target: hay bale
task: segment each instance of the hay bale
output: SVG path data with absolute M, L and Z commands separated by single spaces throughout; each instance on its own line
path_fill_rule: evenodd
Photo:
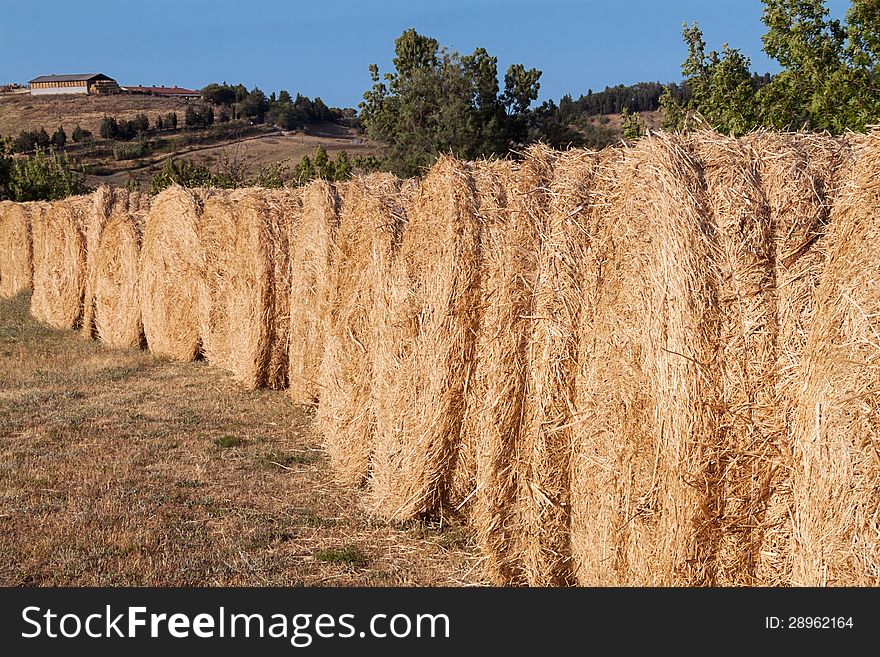
M 110 216 L 114 213 L 126 212 L 129 208 L 129 192 L 122 188 L 115 188 L 102 185 L 92 195 L 92 207 L 86 218 L 85 230 L 86 248 L 86 274 L 83 303 L 83 316 L 80 328 L 83 337 L 90 339 L 96 337 L 95 316 L 95 300 L 96 268 L 95 263 L 98 256 L 98 244 L 102 230 Z
M 33 270 L 33 250 L 31 234 L 31 214 L 41 212 L 39 205 L 34 203 L 17 203 L 0 201 L 0 297 L 9 298 L 32 288 Z
M 85 231 L 92 204 L 91 196 L 85 195 L 54 202 L 49 205 L 39 221 L 32 221 L 34 279 L 34 288 L 31 300 L 31 312 L 37 320 L 58 329 L 74 329 L 80 327 L 83 311 L 83 299 L 86 276 L 86 240 Z
M 291 274 L 289 346 L 289 393 L 295 403 L 314 404 L 318 401 L 317 375 L 323 354 L 331 299 L 330 290 L 330 276 L 333 252 L 339 221 L 340 198 L 335 187 L 324 181 L 314 181 L 302 190 L 302 219 L 295 238 L 291 240 Z
M 279 269 L 286 269 L 286 250 L 287 226 L 282 230 L 284 212 L 270 212 L 265 191 L 242 189 L 213 195 L 205 201 L 199 228 L 199 236 L 205 259 L 205 273 L 200 286 L 198 314 L 203 353 L 208 362 L 231 372 L 235 380 L 250 389 L 271 385 L 283 386 L 283 380 L 270 380 L 269 372 L 278 322 L 275 294 L 276 257 L 280 259 Z M 276 371 L 274 375 L 284 377 L 285 372 Z M 286 348 L 286 332 L 282 337 Z
M 291 244 L 295 244 L 300 230 L 302 215 L 302 194 L 300 190 L 288 190 L 264 190 L 265 199 L 269 209 L 269 233 L 272 238 L 272 274 L 273 306 L 270 316 L 270 352 L 267 376 L 267 385 L 277 390 L 288 386 L 289 378 L 290 331 L 291 323 L 290 313 L 292 276 L 291 267 Z
M 692 136 L 691 144 L 703 168 L 707 189 L 709 216 L 716 242 L 712 267 L 717 278 L 718 326 L 716 368 L 719 432 L 715 455 L 708 454 L 709 464 L 706 473 L 705 505 L 711 517 L 705 529 L 705 539 L 714 553 L 707 582 L 722 586 L 752 586 L 760 583 L 757 572 L 767 506 L 775 471 L 774 461 L 785 439 L 776 397 L 777 332 L 776 297 L 771 217 L 759 176 L 759 155 L 747 142 L 704 131 Z
M 760 155 L 760 179 L 770 212 L 777 339 L 776 397 L 775 406 L 784 440 L 766 455 L 766 466 L 773 474 L 767 485 L 769 498 L 761 527 L 762 537 L 757 551 L 756 578 L 765 585 L 786 586 L 792 582 L 792 559 L 797 539 L 792 533 L 792 476 L 798 465 L 791 437 L 800 389 L 804 380 L 802 357 L 815 312 L 816 295 L 825 265 L 828 242 L 826 231 L 831 204 L 836 194 L 838 172 L 847 159 L 850 146 L 827 137 L 802 133 L 784 134 L 759 132 L 746 139 Z
M 812 324 L 802 360 L 803 380 L 793 425 L 794 465 L 792 480 L 793 514 L 792 584 L 810 586 L 876 586 L 880 580 L 880 402 L 880 349 L 877 338 L 880 327 L 880 295 L 877 291 L 880 264 L 880 134 L 874 133 L 857 147 L 855 165 L 833 206 L 828 235 L 828 255 L 814 308 Z
M 711 366 L 716 317 L 711 269 L 712 245 L 700 168 L 677 137 L 653 135 L 639 141 L 633 149 L 604 151 L 593 185 L 589 217 L 582 220 L 590 239 L 584 265 L 583 289 L 591 301 L 584 311 L 580 334 L 579 367 L 575 392 L 577 417 L 571 475 L 571 546 L 576 580 L 583 585 L 702 585 L 710 582 L 707 566 L 712 556 L 703 542 L 708 511 L 703 508 L 707 458 L 714 452 L 717 433 Z
M 175 185 L 163 191 L 153 199 L 144 228 L 139 267 L 139 290 L 144 331 L 150 350 L 156 354 L 184 361 L 194 360 L 199 354 L 201 346 L 197 309 L 205 268 L 205 258 L 198 231 L 202 206 L 209 193 L 197 190 L 189 190 Z
M 143 213 L 114 208 L 105 223 L 97 243 L 97 252 L 93 260 L 94 274 L 94 321 L 98 338 L 106 345 L 117 348 L 146 347 L 146 341 L 144 335 L 139 291 L 138 270 L 145 217 Z
M 477 216 L 482 226 L 480 279 L 479 324 L 472 381 L 469 386 L 462 440 L 463 447 L 474 451 L 473 495 L 469 512 L 469 522 L 474 527 L 478 544 L 484 557 L 484 573 L 494 585 L 525 584 L 521 556 L 516 549 L 518 526 L 516 500 L 518 471 L 516 460 L 525 399 L 527 366 L 526 347 L 531 328 L 530 311 L 535 265 L 535 224 L 527 214 L 519 211 L 519 198 L 516 192 L 519 165 L 509 161 L 474 162 L 473 171 L 477 201 Z M 461 479 L 470 479 L 465 472 Z
M 376 436 L 367 504 L 373 513 L 385 518 L 399 520 L 443 514 L 451 510 L 449 492 L 462 433 L 467 389 L 472 371 L 479 313 L 480 224 L 477 218 L 473 180 L 467 166 L 449 157 L 441 157 L 427 174 L 416 193 L 392 276 L 390 322 L 379 342 L 394 345 L 393 351 L 377 354 L 377 385 Z
M 385 302 L 393 258 L 403 229 L 403 214 L 399 179 L 387 174 L 374 174 L 352 180 L 346 185 L 342 198 L 340 222 L 331 258 L 332 265 L 329 278 L 329 308 L 324 351 L 318 371 L 318 388 L 321 401 L 316 413 L 316 428 L 321 431 L 336 479 L 348 484 L 361 484 L 368 474 L 375 419 L 372 405 L 374 356 L 377 345 L 377 322 L 385 310 L 378 305 Z
M 531 319 L 526 342 L 527 375 L 523 422 L 517 451 L 519 528 L 516 534 L 526 581 L 533 586 L 563 585 L 571 582 L 569 535 L 570 511 L 569 463 L 577 344 L 576 332 L 584 296 L 580 286 L 580 271 L 583 258 L 584 234 L 577 219 L 589 190 L 595 166 L 595 155 L 586 151 L 571 151 L 563 155 L 542 147 L 533 147 L 526 152 L 515 185 L 519 210 L 535 228 L 531 248 L 535 251 L 534 270 L 531 276 L 530 305 L 525 314 Z

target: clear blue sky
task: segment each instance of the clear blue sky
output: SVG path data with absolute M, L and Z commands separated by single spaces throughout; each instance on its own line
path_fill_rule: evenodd
M 720 49 L 723 41 L 744 51 L 758 72 L 778 70 L 761 51 L 761 1 L 757 0 L 447 0 L 330 1 L 144 0 L 126 1 L 0 0 L 0 82 L 24 82 L 41 74 L 102 72 L 125 84 L 160 84 L 199 88 L 212 81 L 241 82 L 269 93 L 283 88 L 321 99 L 333 106 L 355 106 L 370 83 L 367 65 L 377 63 L 383 71 L 389 70 L 395 37 L 410 26 L 463 53 L 481 45 L 498 58 L 500 75 L 511 62 L 542 69 L 541 99 L 558 99 L 567 92 L 576 96 L 614 84 L 648 80 L 679 81 L 680 65 L 686 54 L 680 34 L 682 21 L 699 21 L 710 49 Z M 846 0 L 827 0 L 834 16 L 842 17 L 850 3 Z

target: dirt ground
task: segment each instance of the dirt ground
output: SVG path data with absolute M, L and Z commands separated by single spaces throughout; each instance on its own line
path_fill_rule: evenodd
M 72 332 L 53 331 L 38 324 L 28 314 L 29 295 L 0 301 L 0 548 L 0 586 L 389 586 L 462 586 L 483 584 L 478 556 L 470 534 L 464 527 L 415 524 L 391 526 L 372 520 L 360 511 L 357 491 L 335 486 L 317 436 L 312 431 L 312 408 L 292 404 L 283 391 L 242 391 L 227 375 L 203 363 L 174 363 L 137 350 L 111 351 Z

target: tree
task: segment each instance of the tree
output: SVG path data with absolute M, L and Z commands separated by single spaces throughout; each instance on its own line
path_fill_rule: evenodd
M 451 153 L 464 159 L 505 154 L 513 147 L 519 146 L 529 138 L 529 106 L 537 96 L 541 72 L 518 65 L 511 66 L 505 76 L 505 90 L 499 94 L 496 59 L 480 48 L 465 57 L 441 47 L 436 39 L 418 34 L 414 29 L 408 29 L 395 42 L 394 71 L 380 76 L 378 65 L 369 66 L 373 87 L 365 93 L 361 107 L 361 121 L 369 136 L 388 145 L 384 166 L 402 176 L 412 176 L 431 164 L 442 153 Z
M 79 125 L 77 124 L 74 129 L 72 133 L 72 139 L 74 143 L 80 143 L 91 139 L 92 135 L 90 131 L 84 129 Z
M 645 135 L 646 131 L 646 126 L 639 113 L 639 112 L 630 113 L 628 109 L 624 108 L 622 113 L 621 128 L 624 138 L 631 141 L 635 141 Z
M 52 135 L 51 139 L 51 143 L 53 147 L 59 148 L 63 148 L 67 141 L 67 135 L 63 128 L 63 126 L 59 126 L 58 130 Z
M 347 152 L 343 150 L 337 152 L 334 167 L 334 180 L 338 181 L 342 181 L 350 179 L 353 172 L 353 168 L 351 160 Z
M 32 156 L 15 162 L 11 167 L 8 185 L 10 198 L 17 201 L 57 200 L 89 191 L 82 175 L 74 172 L 66 153 L 55 151 L 49 153 L 38 147 Z
M 182 160 L 170 157 L 164 164 L 162 169 L 152 177 L 150 184 L 150 194 L 156 194 L 173 184 L 177 184 L 186 187 L 195 187 L 212 186 L 215 178 L 207 168 L 189 160 Z
M 698 114 L 710 125 L 721 132 L 740 136 L 760 124 L 760 118 L 755 85 L 750 69 L 750 60 L 739 51 L 723 44 L 722 52 L 712 51 L 706 53 L 702 32 L 696 23 L 690 26 L 683 24 L 683 36 L 690 54 L 682 65 L 682 73 L 691 95 L 687 110 Z
M 114 117 L 106 116 L 102 119 L 99 130 L 99 133 L 102 138 L 109 139 L 114 139 L 117 137 L 119 130 L 118 122 Z

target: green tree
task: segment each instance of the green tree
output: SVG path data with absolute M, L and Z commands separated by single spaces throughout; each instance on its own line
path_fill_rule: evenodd
M 13 147 L 11 139 L 0 137 L 0 200 L 10 198 L 10 194 L 9 185 L 12 168 L 14 164 L 13 153 Z
M 33 155 L 13 163 L 9 175 L 8 189 L 10 197 L 15 201 L 57 200 L 89 191 L 82 175 L 74 171 L 66 153 L 55 151 L 47 152 L 39 147 Z
M 639 112 L 630 113 L 625 106 L 622 113 L 621 128 L 624 138 L 631 141 L 634 141 L 644 136 L 646 132 L 646 126 Z
M 682 65 L 682 74 L 691 93 L 691 98 L 688 108 L 692 113 L 696 113 L 712 127 L 724 133 L 741 135 L 759 125 L 760 117 L 756 94 L 755 81 L 750 71 L 750 60 L 739 51 L 724 44 L 721 54 L 714 50 L 707 53 L 702 33 L 697 25 L 683 26 L 683 36 L 689 51 L 688 57 Z
M 441 48 L 437 40 L 408 29 L 395 42 L 394 71 L 381 76 L 377 65 L 369 66 L 373 84 L 360 105 L 362 123 L 370 137 L 387 145 L 385 167 L 403 176 L 413 175 L 431 164 L 443 152 L 467 159 L 483 156 L 505 154 L 513 147 L 529 139 L 529 106 L 537 96 L 541 72 L 518 65 L 511 66 L 505 76 L 505 90 L 499 93 L 496 59 L 481 48 L 466 56 Z
M 66 145 L 67 139 L 67 135 L 62 125 L 53 134 L 51 138 L 51 145 L 57 148 L 62 148 Z
M 74 129 L 72 133 L 72 139 L 74 143 L 80 143 L 91 139 L 92 135 L 90 131 L 84 129 L 79 125 L 77 124 Z
M 106 116 L 102 119 L 99 130 L 100 136 L 105 139 L 115 139 L 119 132 L 119 126 L 117 121 L 114 117 Z
M 315 177 L 321 179 L 332 181 L 334 178 L 335 170 L 326 150 L 320 146 L 317 146 L 314 153 L 313 159 L 313 163 L 315 171 Z
M 193 187 L 212 186 L 215 178 L 207 168 L 191 161 L 173 158 L 169 158 L 164 164 L 162 169 L 152 177 L 150 184 L 150 194 L 156 194 L 173 184 L 177 184 L 186 187 Z
M 337 152 L 334 165 L 334 180 L 338 181 L 342 181 L 350 179 L 353 172 L 353 168 L 351 159 L 346 151 L 342 150 Z

